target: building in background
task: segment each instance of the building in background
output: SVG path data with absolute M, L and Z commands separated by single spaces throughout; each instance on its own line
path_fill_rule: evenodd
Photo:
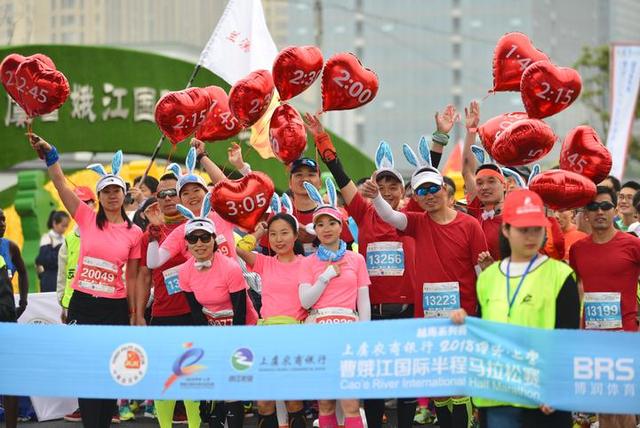
M 579 56 L 582 46 L 606 44 L 615 41 L 640 41 L 640 3 L 636 0 L 482 0 L 403 0 L 391 3 L 385 0 L 263 0 L 267 22 L 275 42 L 281 48 L 291 45 L 319 44 L 326 58 L 338 52 L 351 51 L 379 75 L 380 89 L 375 101 L 358 110 L 327 113 L 323 119 L 327 126 L 372 156 L 381 138 L 398 147 L 403 143 L 416 144 L 420 136 L 433 132 L 435 111 L 452 102 L 461 112 L 471 99 L 483 99 L 492 86 L 491 59 L 496 42 L 505 32 L 522 31 L 559 66 L 571 66 Z M 135 0 L 0 0 L 0 44 L 47 43 L 76 44 L 108 44 L 148 50 L 195 61 L 227 4 L 225 0 Z M 596 118 L 577 101 L 567 110 L 546 120 L 561 138 L 576 125 L 590 123 L 597 127 Z M 482 102 L 482 120 L 504 112 L 524 110 L 518 92 L 492 94 Z M 293 101 L 300 110 L 313 112 L 320 110 L 320 93 L 318 81 L 310 90 Z M 454 136 L 460 138 L 464 128 L 458 127 Z

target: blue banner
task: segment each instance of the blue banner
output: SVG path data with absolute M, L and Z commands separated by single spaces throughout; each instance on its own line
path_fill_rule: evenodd
M 640 413 L 640 335 L 635 333 L 530 329 L 469 318 L 465 325 L 455 326 L 445 319 L 420 319 L 370 322 L 336 325 L 301 325 L 258 327 L 136 327 L 32 325 L 0 324 L 0 394 L 48 396 L 159 399 L 225 399 L 229 400 L 347 398 L 373 398 L 468 395 L 531 406 L 545 404 L 564 410 L 616 413 Z

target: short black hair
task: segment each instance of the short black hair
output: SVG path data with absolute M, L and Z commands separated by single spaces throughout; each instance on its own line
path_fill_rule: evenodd
M 612 202 L 616 207 L 617 205 L 617 197 L 616 192 L 607 186 L 597 186 L 596 189 L 596 195 L 607 194 L 611 197 Z
M 448 176 L 443 176 L 444 183 L 447 185 L 448 189 L 448 193 L 450 197 L 454 196 L 457 190 L 456 185 L 453 179 Z
M 640 192 L 636 192 L 633 198 L 632 204 L 636 211 L 640 212 Z
M 152 193 L 156 193 L 157 189 L 159 183 L 157 179 L 153 177 L 147 175 L 142 182 L 147 188 L 149 188 Z M 134 179 L 134 186 L 139 183 L 142 179 L 142 176 L 139 176 Z
M 176 180 L 177 182 L 178 178 L 171 172 L 167 172 L 160 177 L 159 182 L 172 180 Z
M 609 175 L 604 181 L 608 179 L 609 180 L 612 182 L 615 192 L 619 192 L 621 188 L 621 184 L 619 179 L 612 175 Z
M 47 228 L 52 229 L 54 224 L 58 224 L 62 222 L 64 219 L 68 219 L 69 218 L 69 214 L 64 211 L 60 211 L 55 210 L 51 211 L 47 222 Z
M 624 188 L 630 188 L 637 192 L 639 189 L 640 191 L 640 185 L 638 182 L 631 180 L 626 182 L 621 186 L 620 190 Z

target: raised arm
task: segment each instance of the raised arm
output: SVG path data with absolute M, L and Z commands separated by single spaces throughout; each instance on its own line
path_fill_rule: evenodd
M 45 154 L 45 159 L 48 169 L 48 173 L 57 191 L 64 206 L 71 215 L 75 214 L 77 208 L 81 202 L 70 187 L 68 185 L 62 169 L 58 161 L 59 157 L 56 148 L 48 143 L 36 134 L 30 134 L 31 139 L 30 141 L 32 146 L 37 152 L 41 152 Z
M 363 196 L 372 199 L 373 205 L 376 211 L 383 221 L 397 228 L 398 230 L 403 231 L 407 228 L 408 222 L 406 214 L 395 210 L 380 195 L 378 186 L 373 179 L 368 179 L 363 186 Z
M 475 174 L 477 167 L 477 161 L 470 147 L 475 144 L 480 117 L 479 103 L 476 101 L 472 101 L 469 107 L 465 109 L 465 118 L 466 134 L 464 142 L 462 173 L 468 201 L 470 201 L 476 197 Z
M 191 141 L 191 146 L 195 148 L 196 150 L 197 159 L 200 163 L 209 176 L 213 184 L 217 184 L 217 183 L 226 179 L 225 175 L 219 167 L 209 158 L 207 153 L 205 149 L 205 143 L 193 137 Z
M 324 129 L 317 116 L 307 113 L 304 116 L 306 128 L 312 133 L 317 150 L 321 158 L 335 179 L 346 205 L 350 204 L 358 191 L 357 187 L 344 170 L 339 159 L 335 148 L 328 133 Z
M 266 223 L 262 222 L 256 226 L 254 233 L 245 235 L 241 240 L 239 240 L 236 246 L 236 250 L 239 257 L 250 267 L 254 266 L 257 256 L 255 252 L 252 251 L 256 248 L 256 244 L 266 232 Z
M 245 176 L 252 172 L 250 164 L 243 160 L 242 151 L 240 145 L 235 142 L 233 142 L 231 147 L 228 148 L 228 159 L 232 166 L 237 169 L 239 173 Z
M 449 133 L 456 122 L 460 120 L 460 116 L 453 105 L 449 104 L 440 112 L 436 112 L 435 115 L 436 131 L 432 134 L 431 155 L 432 165 L 437 168 L 440 162 L 444 148 L 449 143 Z

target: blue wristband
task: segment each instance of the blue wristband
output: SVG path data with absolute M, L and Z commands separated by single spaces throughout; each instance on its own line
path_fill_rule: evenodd
M 56 147 L 52 145 L 50 151 L 45 155 L 45 159 L 47 167 L 49 167 L 55 164 L 59 160 L 59 156 Z

